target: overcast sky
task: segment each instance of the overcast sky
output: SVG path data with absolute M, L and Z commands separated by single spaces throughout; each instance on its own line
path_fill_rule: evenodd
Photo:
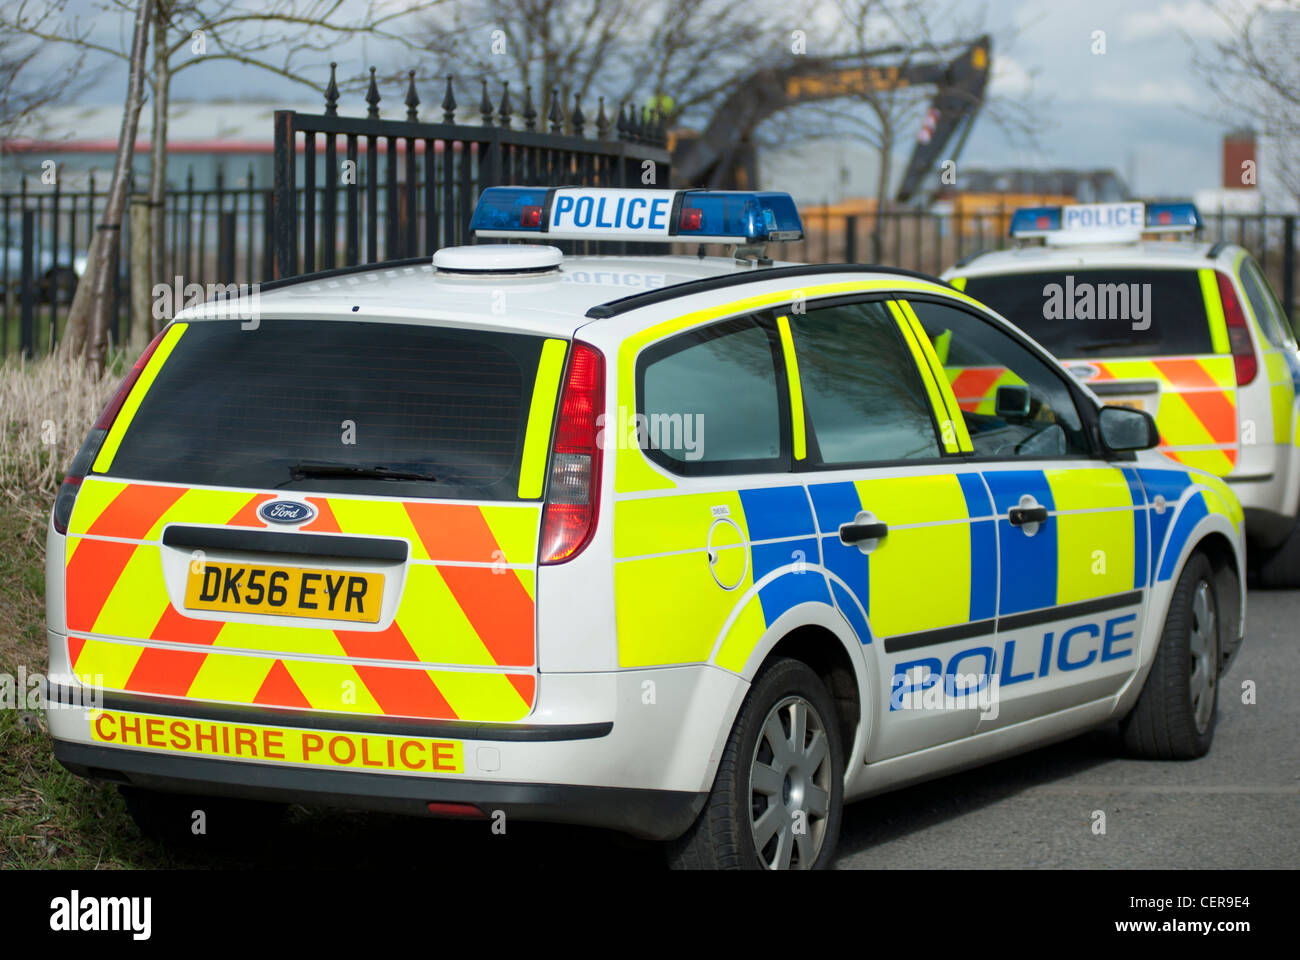
M 1011 167 L 1113 168 L 1141 194 L 1182 194 L 1218 185 L 1223 112 L 1192 68 L 1192 43 L 1209 44 L 1223 27 L 1202 0 L 959 0 L 977 19 L 980 12 L 996 39 L 1011 40 L 994 46 L 994 94 L 1018 99 L 1028 91 L 1050 104 L 1037 144 L 1016 144 L 987 117 L 979 119 L 961 161 L 972 166 Z M 177 76 L 173 98 L 247 97 L 301 104 L 315 99 L 305 88 L 250 69 L 222 68 L 218 85 L 211 71 L 200 67 Z M 333 52 L 350 74 L 368 62 L 385 63 L 383 50 L 354 43 Z M 86 99 L 120 103 L 124 75 L 116 69 Z M 116 43 L 118 27 L 102 23 L 97 31 L 105 42 Z M 1094 31 L 1105 31 L 1106 54 L 1093 54 Z

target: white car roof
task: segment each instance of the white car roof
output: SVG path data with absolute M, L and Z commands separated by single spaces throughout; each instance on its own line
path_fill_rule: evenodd
M 503 331 L 569 338 L 577 328 L 593 322 L 586 314 L 592 307 L 625 297 L 702 279 L 743 276 L 747 282 L 707 291 L 687 292 L 670 302 L 677 313 L 687 312 L 684 303 L 690 297 L 689 309 L 737 300 L 771 288 L 797 286 L 818 275 L 817 267 L 776 261 L 771 267 L 806 266 L 808 273 L 795 280 L 766 276 L 771 268 L 750 266 L 730 258 L 669 255 L 636 257 L 566 256 L 559 271 L 531 276 L 469 276 L 435 273 L 430 262 L 385 265 L 286 282 L 258 295 L 257 314 L 260 318 L 369 319 L 402 322 L 435 321 L 442 324 L 482 327 L 486 319 Z M 237 315 L 224 301 L 216 300 L 178 312 L 177 320 L 215 319 Z M 852 273 L 853 278 L 901 280 L 900 273 L 864 269 Z M 849 280 L 842 265 L 836 265 L 833 280 Z M 942 281 L 930 280 L 942 289 Z
M 1208 256 L 1214 245 L 1204 242 L 1172 241 L 1145 241 L 1122 244 L 1035 245 L 997 251 L 980 255 L 961 266 L 954 266 L 942 274 L 945 279 L 955 276 L 969 277 L 1072 268 L 1086 269 L 1112 267 L 1196 268 L 1207 267 L 1226 256 L 1230 262 L 1237 249 L 1236 245 L 1222 244 L 1213 261 Z

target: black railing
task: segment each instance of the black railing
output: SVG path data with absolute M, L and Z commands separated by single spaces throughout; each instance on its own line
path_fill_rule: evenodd
M 102 218 L 106 193 L 91 172 L 85 190 L 67 192 L 59 187 L 31 186 L 25 178 L 14 193 L 0 193 L 0 356 L 18 352 L 28 356 L 51 350 L 60 341 L 76 283 L 83 270 L 89 239 Z M 271 189 L 257 186 L 251 165 L 243 184 L 228 186 L 222 167 L 218 167 L 213 188 L 196 189 L 192 170 L 187 173 L 184 187 L 170 190 L 165 195 L 163 276 L 156 281 L 172 285 L 177 275 L 186 283 L 250 283 L 272 279 L 274 271 L 271 238 Z M 129 215 L 123 218 L 122 247 L 114 271 L 114 301 L 109 340 L 120 343 L 130 317 L 128 261 L 132 233 Z M 146 198 L 132 193 L 131 203 L 144 202 Z
M 66 191 L 23 182 L 18 191 L 0 195 L 0 355 L 20 352 L 29 357 L 50 350 L 61 340 L 67 312 L 88 241 L 103 212 L 104 192 L 93 175 L 84 191 Z M 272 209 L 273 191 L 255 182 L 251 167 L 244 182 L 233 186 L 220 174 L 213 189 L 197 189 L 192 175 L 186 177 L 184 187 L 168 191 L 165 198 L 166 250 L 164 283 L 239 283 L 265 282 L 275 276 Z M 803 210 L 806 241 L 772 247 L 772 254 L 780 259 L 807 262 L 877 262 L 936 274 L 976 251 L 1005 248 L 1008 211 L 976 214 L 894 210 L 875 218 L 870 212 L 847 216 L 816 208 Z M 1248 248 L 1260 262 L 1296 326 L 1300 326 L 1296 284 L 1299 217 L 1293 214 L 1210 214 L 1200 239 L 1211 242 L 1225 240 Z M 347 223 L 348 192 L 336 183 L 332 207 L 328 187 L 320 177 L 310 194 L 306 186 L 295 188 L 295 209 L 318 211 L 317 227 L 328 237 L 331 208 L 335 225 Z M 121 343 L 131 314 L 127 257 L 131 238 L 129 217 L 124 220 L 123 252 L 117 264 L 111 341 Z M 448 233 L 440 196 L 434 247 L 463 239 L 457 182 L 453 182 L 452 226 Z M 350 258 L 341 238 L 332 256 L 318 238 L 314 250 L 316 268 L 359 262 L 363 238 L 356 239 L 356 257 Z M 399 248 L 419 250 L 430 242 L 427 212 L 421 212 L 413 245 Z M 359 177 L 354 222 L 360 223 L 369 186 L 365 175 Z M 392 229 L 383 219 L 376 221 L 377 251 L 384 253 Z M 410 220 L 398 218 L 400 243 L 410 242 Z M 417 204 L 425 200 L 422 181 L 417 180 Z M 643 144 L 632 153 L 650 159 Z M 403 192 L 410 181 L 398 181 Z
M 486 187 L 505 184 L 538 185 L 638 186 L 648 182 L 667 187 L 671 177 L 671 160 L 661 119 L 648 111 L 622 105 L 612 123 L 601 97 L 594 124 L 587 119 L 577 95 L 567 112 L 553 88 L 545 118 L 535 110 L 531 86 L 526 89 L 519 129 L 507 82 L 494 108 L 485 80 L 481 82 L 480 125 L 457 124 L 453 77 L 446 77 L 441 122 L 421 121 L 413 70 L 408 77 L 405 119 L 380 119 L 378 84 L 372 67 L 365 118 L 338 115 L 338 91 L 332 63 L 324 113 L 318 116 L 278 110 L 275 115 L 274 245 L 277 276 L 287 277 L 342 265 L 380 262 L 431 253 L 440 247 L 468 242 L 468 224 L 478 193 Z

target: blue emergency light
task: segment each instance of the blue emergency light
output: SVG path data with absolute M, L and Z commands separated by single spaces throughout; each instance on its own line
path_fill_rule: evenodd
M 803 226 L 791 195 L 777 192 L 681 190 L 568 187 L 564 188 L 493 187 L 483 190 L 469 227 L 478 238 L 536 238 L 664 242 L 703 242 L 747 245 L 803 239 Z
M 1140 239 L 1143 233 L 1192 232 L 1203 225 L 1195 204 L 1184 202 L 1165 202 L 1146 204 L 1139 202 L 1121 202 L 1021 208 L 1012 214 L 1009 232 L 1015 238 L 1044 237 L 1049 243 L 1062 244 L 1132 241 Z

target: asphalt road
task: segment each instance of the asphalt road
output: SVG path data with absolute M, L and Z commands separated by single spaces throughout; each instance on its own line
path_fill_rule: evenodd
M 1220 688 L 1218 729 L 1209 755 L 1194 762 L 1152 762 L 1122 758 L 1112 736 L 1098 733 L 848 806 L 837 867 L 851 868 L 1294 868 L 1300 865 L 1300 607 L 1300 591 L 1250 591 L 1246 640 Z M 1255 704 L 1242 704 L 1243 682 L 1255 682 Z M 1105 812 L 1105 835 L 1093 834 L 1096 810 Z
M 1178 764 L 1123 759 L 1111 733 L 1099 732 L 980 768 L 852 804 L 846 810 L 838 868 L 1295 868 L 1300 862 L 1300 638 L 1300 592 L 1251 591 L 1246 642 L 1220 690 L 1218 733 L 1208 757 Z M 320 868 L 426 869 L 451 862 L 472 862 L 479 868 L 545 869 L 552 865 L 614 872 L 664 869 L 659 848 L 606 832 L 543 824 L 511 823 L 504 835 L 492 834 L 489 824 L 300 809 L 266 842 L 245 849 L 202 850 L 188 865 Z M 1243 705 L 1241 690 L 1246 679 L 1256 684 L 1256 704 Z M 1106 813 L 1106 834 L 1092 833 L 1096 810 Z

